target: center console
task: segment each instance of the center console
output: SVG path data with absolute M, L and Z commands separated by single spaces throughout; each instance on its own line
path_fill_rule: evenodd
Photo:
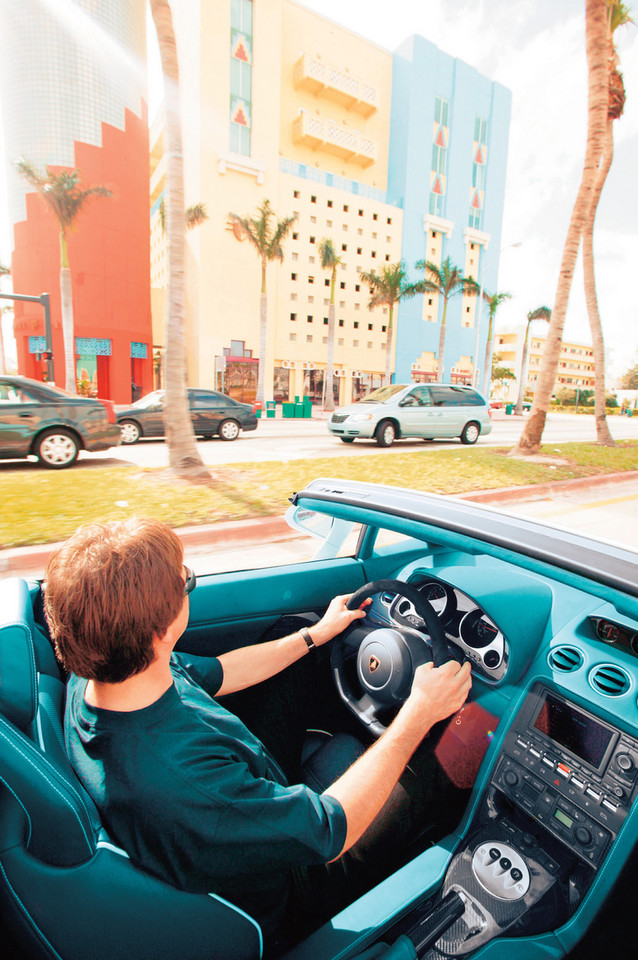
M 422 931 L 436 928 L 436 939 L 427 940 L 427 950 L 418 954 L 431 960 L 467 955 L 508 929 L 511 935 L 549 930 L 563 923 L 574 912 L 612 845 L 638 791 L 638 740 L 540 683 L 532 688 L 514 719 L 495 762 L 487 789 L 466 835 L 466 842 L 450 863 L 437 905 L 409 932 L 414 942 L 426 942 Z M 443 931 L 431 922 L 446 905 L 452 919 Z M 448 906 L 454 898 L 454 916 Z
M 537 685 L 527 697 L 506 738 L 492 781 L 493 785 L 541 824 L 582 859 L 598 867 L 623 822 L 636 792 L 638 765 L 638 741 L 587 711 L 541 685 Z

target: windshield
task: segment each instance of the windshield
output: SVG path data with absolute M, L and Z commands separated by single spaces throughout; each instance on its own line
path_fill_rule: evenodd
M 163 398 L 163 392 L 159 391 L 155 391 L 141 398 L 133 403 L 132 406 L 137 409 L 145 409 L 151 406 L 154 406 L 161 402 Z
M 374 391 L 359 401 L 357 403 L 385 403 L 405 389 L 406 385 L 404 384 L 394 384 L 382 387 Z

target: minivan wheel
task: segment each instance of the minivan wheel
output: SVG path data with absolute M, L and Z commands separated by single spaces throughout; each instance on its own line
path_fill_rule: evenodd
M 345 437 L 343 436 L 339 439 L 344 443 L 353 443 L 355 438 L 353 437 Z
M 52 469 L 62 469 L 70 466 L 77 460 L 80 448 L 76 436 L 63 428 L 55 428 L 44 432 L 37 440 L 34 451 L 43 466 Z
M 475 444 L 480 436 L 480 425 L 473 420 L 465 425 L 460 436 L 461 442 L 468 445 Z
M 240 430 L 239 424 L 235 420 L 227 419 L 222 422 L 219 427 L 219 435 L 222 440 L 227 441 L 233 441 L 238 437 Z
M 382 447 L 390 447 L 396 438 L 396 429 L 393 423 L 388 420 L 383 420 L 378 426 L 375 433 L 375 436 L 377 444 Z

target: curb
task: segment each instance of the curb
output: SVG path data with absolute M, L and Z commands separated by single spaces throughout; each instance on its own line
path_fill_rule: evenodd
M 216 544 L 236 547 L 244 543 L 269 542 L 297 539 L 300 534 L 288 526 L 284 518 L 279 516 L 220 523 L 197 525 L 180 528 L 176 530 L 185 547 L 195 548 L 202 545 L 210 546 Z M 453 495 L 458 499 L 481 503 L 504 503 L 529 500 L 545 499 L 549 493 L 554 495 L 566 491 L 590 488 L 634 479 L 638 484 L 638 471 L 623 472 L 519 486 L 478 491 Z M 0 576 L 40 577 L 49 557 L 64 541 L 29 547 L 0 549 Z
M 545 499 L 548 493 L 559 494 L 563 491 L 585 489 L 625 481 L 635 480 L 638 484 L 638 471 L 625 471 L 616 473 L 599 475 L 520 486 L 478 491 L 455 495 L 459 498 L 481 503 L 498 502 L 512 502 L 530 500 Z

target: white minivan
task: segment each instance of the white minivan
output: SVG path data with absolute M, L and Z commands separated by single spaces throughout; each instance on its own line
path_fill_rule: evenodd
M 459 438 L 463 444 L 475 444 L 481 434 L 486 435 L 492 431 L 488 403 L 474 388 L 459 384 L 430 383 L 426 384 L 392 384 L 380 388 L 353 404 L 338 408 L 332 415 L 328 423 L 329 432 L 347 444 L 357 439 L 375 439 L 379 446 L 388 447 L 398 438 Z

